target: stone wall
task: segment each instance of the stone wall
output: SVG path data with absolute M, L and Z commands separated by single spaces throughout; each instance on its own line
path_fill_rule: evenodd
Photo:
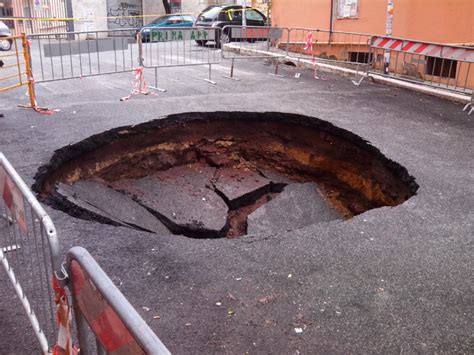
M 76 0 L 72 2 L 73 13 L 73 17 L 82 19 L 74 22 L 74 31 L 99 31 L 108 29 L 106 15 L 107 17 L 107 4 L 106 0 Z
M 155 15 L 157 15 L 156 17 L 160 16 L 165 14 L 165 10 L 161 0 L 143 0 L 143 12 L 145 16 Z M 144 19 L 144 23 L 147 24 L 151 22 L 156 18 L 154 16 L 152 17 L 145 17 Z
M 210 1 L 204 0 L 182 0 L 181 3 L 181 12 L 184 13 L 190 14 L 196 16 L 204 9 L 208 6 L 209 2 Z

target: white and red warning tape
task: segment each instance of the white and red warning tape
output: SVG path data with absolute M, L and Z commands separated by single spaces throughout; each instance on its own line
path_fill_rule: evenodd
M 308 51 L 310 48 L 311 52 L 312 59 L 313 61 L 314 73 L 313 75 L 315 79 L 320 79 L 325 80 L 318 76 L 318 72 L 317 71 L 319 66 L 317 65 L 314 53 L 314 45 L 313 34 L 311 30 L 307 35 L 304 44 L 303 50 Z
M 147 88 L 147 84 L 145 80 L 144 74 L 144 70 L 145 68 L 141 66 L 142 67 L 139 67 L 133 68 L 134 72 L 134 78 L 131 85 L 131 90 L 130 94 L 126 96 L 121 98 L 120 101 L 124 101 L 129 100 L 132 96 L 140 94 L 145 95 L 154 95 L 154 93 L 150 92 Z
M 77 355 L 79 352 L 77 348 L 73 345 L 71 329 L 72 311 L 65 289 L 60 285 L 56 277 L 53 277 L 53 288 L 55 292 L 56 314 L 58 326 L 58 339 L 56 344 L 52 350 L 52 355 Z
M 413 41 L 381 36 L 373 36 L 371 42 L 372 47 L 409 53 L 434 57 L 445 59 L 455 60 L 474 63 L 474 48 L 461 47 L 423 42 Z

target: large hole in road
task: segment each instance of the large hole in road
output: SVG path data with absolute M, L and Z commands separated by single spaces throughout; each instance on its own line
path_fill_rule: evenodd
M 174 115 L 135 126 L 119 127 L 57 150 L 50 163 L 40 168 L 36 176 L 33 188 L 47 203 L 76 217 L 116 225 L 120 225 L 160 234 L 178 234 L 198 238 L 235 237 L 247 234 L 276 233 L 315 224 L 347 219 L 374 208 L 399 205 L 415 194 L 419 187 L 404 167 L 382 155 L 380 151 L 355 134 L 318 119 L 294 114 L 234 112 L 211 112 L 207 113 L 189 113 Z

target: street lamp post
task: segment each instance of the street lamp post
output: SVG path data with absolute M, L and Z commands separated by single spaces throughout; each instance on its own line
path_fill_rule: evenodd
M 246 15 L 247 0 L 244 0 L 243 3 L 243 7 L 242 16 L 243 16 L 242 20 L 242 24 L 244 28 L 247 26 Z

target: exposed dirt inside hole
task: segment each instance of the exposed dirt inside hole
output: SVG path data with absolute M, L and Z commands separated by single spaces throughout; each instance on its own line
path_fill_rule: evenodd
M 252 214 L 252 223 L 280 221 L 287 215 L 300 213 L 301 217 L 288 219 L 292 225 L 282 227 L 289 229 L 340 217 L 349 218 L 373 208 L 384 206 L 396 206 L 417 193 L 418 185 L 403 167 L 382 155 L 380 151 L 356 135 L 315 118 L 291 114 L 271 113 L 216 112 L 180 114 L 136 126 L 122 127 L 97 135 L 57 151 L 49 164 L 39 169 L 33 189 L 49 203 L 77 217 L 130 226 L 161 233 L 161 228 L 151 223 L 150 214 L 157 218 L 170 233 L 187 235 L 191 237 L 235 237 L 247 233 L 247 217 Z M 314 207 L 323 218 L 305 212 L 314 208 L 306 201 L 313 194 Z M 127 211 L 135 208 L 141 212 L 130 217 Z M 92 195 L 86 192 L 92 188 L 98 192 Z M 87 187 L 81 186 L 81 182 L 89 182 Z M 115 210 L 119 204 L 124 208 Z M 131 200 L 123 200 L 122 195 Z

